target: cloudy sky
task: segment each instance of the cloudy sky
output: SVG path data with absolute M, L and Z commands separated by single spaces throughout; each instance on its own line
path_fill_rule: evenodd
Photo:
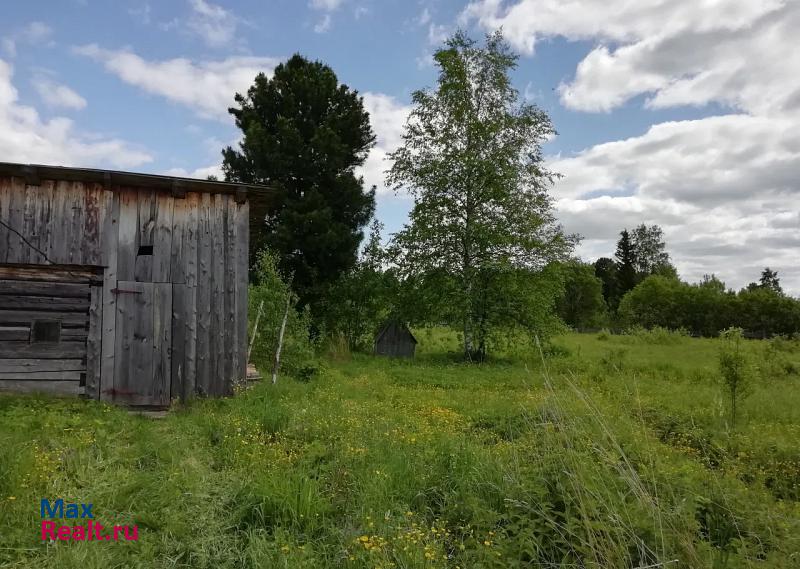
M 612 253 L 619 230 L 642 223 L 662 225 L 671 254 L 682 276 L 690 281 L 714 272 L 735 289 L 755 279 L 764 265 L 778 270 L 787 291 L 800 295 L 800 53 L 795 35 L 800 27 L 800 3 L 796 0 L 430 0 L 171 0 L 5 2 L 0 20 L 0 160 L 122 169 L 203 177 L 219 171 L 220 149 L 239 138 L 227 110 L 236 91 L 245 91 L 258 71 L 270 72 L 278 62 L 296 52 L 330 63 L 342 81 L 363 93 L 379 140 L 364 170 L 367 182 L 380 188 L 378 214 L 391 232 L 403 224 L 410 206 L 408 198 L 387 192 L 382 184 L 386 153 L 397 145 L 412 91 L 436 81 L 430 53 L 458 26 L 476 36 L 501 27 L 521 58 L 514 79 L 522 96 L 548 110 L 560 135 L 545 148 L 553 169 L 565 175 L 553 190 L 560 218 L 568 230 L 584 236 L 579 253 L 587 260 Z

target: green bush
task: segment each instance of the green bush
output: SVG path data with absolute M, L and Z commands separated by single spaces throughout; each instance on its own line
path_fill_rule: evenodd
M 278 341 L 279 332 L 286 308 L 287 299 L 289 299 L 289 308 L 281 355 L 281 369 L 291 374 L 310 367 L 316 367 L 315 345 L 309 338 L 310 319 L 308 313 L 297 309 L 296 301 L 286 280 L 280 273 L 277 267 L 277 259 L 271 252 L 264 250 L 258 254 L 253 283 L 249 289 L 249 331 L 252 339 L 259 308 L 262 307 L 261 314 L 253 343 L 251 359 L 264 377 L 271 372 Z

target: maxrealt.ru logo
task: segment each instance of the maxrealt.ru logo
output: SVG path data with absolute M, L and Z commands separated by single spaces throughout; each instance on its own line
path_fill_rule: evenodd
M 138 526 L 113 526 L 113 533 L 102 533 L 105 527 L 94 520 L 93 504 L 66 503 L 60 498 L 51 503 L 48 499 L 41 499 L 40 511 L 42 520 L 41 525 L 41 540 L 82 541 L 118 541 L 122 536 L 125 540 L 132 541 L 138 540 Z M 60 525 L 55 521 L 50 521 L 55 518 L 65 520 L 86 520 L 86 525 Z

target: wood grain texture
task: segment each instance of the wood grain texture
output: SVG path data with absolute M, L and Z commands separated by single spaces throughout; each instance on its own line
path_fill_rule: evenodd
M 84 394 L 84 387 L 80 386 L 80 381 L 44 381 L 6 380 L 4 379 L 0 381 L 0 391 L 11 391 L 19 393 L 44 392 L 52 394 L 76 396 Z
M 248 327 L 248 307 L 249 261 L 249 203 L 236 204 L 236 267 L 235 271 L 236 289 L 235 293 L 238 347 L 236 356 L 238 362 L 236 376 L 241 379 L 245 378 L 247 365 Z
M 89 283 L 92 280 L 98 279 L 99 275 L 96 268 L 80 267 L 71 267 L 47 265 L 36 266 L 30 265 L 26 266 L 20 265 L 0 265 L 0 280 L 15 280 L 29 282 L 85 283 Z
M 173 217 L 174 199 L 169 193 L 161 192 L 151 196 L 155 203 L 154 214 L 155 218 L 152 236 L 153 253 L 152 260 L 152 270 L 151 281 L 156 282 L 167 283 L 171 282 L 172 239 L 173 227 Z
M 201 194 L 198 223 L 197 280 L 197 289 L 195 309 L 197 316 L 196 373 L 196 392 L 201 395 L 209 395 L 212 375 L 211 342 L 211 285 L 212 274 L 211 219 L 211 196 L 207 194 Z
M 212 219 L 213 226 L 211 238 L 212 258 L 211 324 L 210 335 L 211 372 L 212 376 L 209 394 L 215 396 L 224 395 L 226 382 L 224 361 L 226 356 L 225 349 L 224 305 L 225 283 L 224 239 L 226 234 L 224 226 L 225 218 L 225 201 L 229 196 L 217 194 L 213 196 Z
M 30 343 L 26 341 L 24 342 L 3 342 L 0 346 L 0 359 L 12 358 L 15 359 L 36 358 L 41 359 L 84 359 L 86 355 L 86 348 L 85 344 L 78 342 L 44 343 Z
M 49 311 L 17 310 L 0 310 L 0 323 L 7 324 L 15 324 L 22 325 L 29 324 L 34 320 L 56 320 L 60 321 L 62 325 L 74 325 L 72 326 L 85 325 L 88 321 L 88 314 L 77 312 Z
M 102 293 L 102 325 L 99 398 L 105 400 L 112 400 L 108 389 L 113 389 L 114 383 L 116 339 L 116 296 L 111 291 L 117 287 L 117 272 L 119 223 L 120 209 L 120 193 L 107 191 L 105 201 L 106 212 L 104 215 L 102 249 L 101 255 L 106 265 L 103 276 Z
M 17 373 L 34 374 L 40 372 L 71 371 L 84 372 L 86 367 L 82 359 L 50 359 L 28 358 L 20 359 L 18 358 L 0 359 L 0 372 L 7 373 Z
M 136 255 L 138 247 L 137 237 L 139 226 L 138 216 L 139 208 L 137 200 L 139 192 L 128 188 L 119 191 L 115 198 L 118 203 L 118 223 L 116 255 L 117 275 L 117 280 L 130 281 L 135 280 Z
M 153 282 L 153 255 L 139 255 L 139 248 L 143 246 L 153 246 L 153 237 L 155 232 L 155 228 L 157 213 L 157 200 L 152 191 L 146 190 L 139 190 L 137 199 L 138 213 L 138 222 L 137 233 L 135 239 L 135 271 L 134 269 L 135 280 L 139 282 Z
M 0 294 L 0 309 L 14 310 L 57 311 L 87 312 L 89 307 L 89 298 L 64 298 L 57 296 L 36 296 L 8 295 Z M 55 290 L 50 294 L 55 294 Z
M 86 394 L 98 400 L 100 393 L 102 357 L 103 307 L 103 287 L 99 285 L 91 287 L 91 302 L 89 310 L 88 334 L 86 338 L 87 355 L 86 360 Z
M 171 397 L 171 374 L 172 370 L 171 363 L 172 341 L 172 285 L 168 283 L 154 283 L 153 288 L 153 351 L 151 355 L 152 361 L 152 382 L 149 394 L 152 398 L 152 405 L 168 405 Z
M 7 227 L 10 223 L 10 202 L 12 194 L 12 178 L 8 177 L 0 177 L 0 223 L 0 252 L 0 263 L 4 263 L 8 262 L 8 253 L 10 249 L 10 240 L 14 237 L 12 232 Z

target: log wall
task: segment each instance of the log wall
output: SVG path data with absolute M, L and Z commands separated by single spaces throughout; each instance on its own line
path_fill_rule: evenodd
M 56 381 L 78 381 L 67 392 L 80 391 L 91 397 L 132 405 L 167 405 L 171 399 L 203 395 L 216 396 L 230 393 L 234 382 L 244 377 L 247 340 L 247 268 L 249 229 L 248 203 L 238 193 L 179 192 L 131 186 L 113 186 L 75 181 L 44 180 L 33 186 L 20 177 L 0 176 L 0 388 L 20 389 L 19 381 L 38 381 L 41 388 L 54 391 Z M 62 336 L 53 345 L 31 342 L 31 324 L 45 311 L 61 324 Z M 41 357 L 44 353 L 68 354 L 62 358 Z M 31 360 L 59 360 L 45 365 Z

